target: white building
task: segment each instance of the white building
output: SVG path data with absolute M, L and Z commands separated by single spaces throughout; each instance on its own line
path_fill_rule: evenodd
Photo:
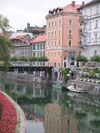
M 46 35 L 44 34 L 42 35 L 40 35 L 35 38 L 31 43 L 32 43 L 32 56 L 37 57 L 45 56 L 45 52 L 46 48 L 45 49 L 46 43 Z M 36 61 L 36 63 L 35 61 L 33 65 L 37 65 L 38 66 L 43 65 L 43 62 Z
M 82 11 L 83 15 L 83 16 L 79 18 L 79 21 L 82 26 L 82 29 L 79 29 L 79 34 L 82 38 L 82 39 L 79 43 L 79 48 L 81 48 L 82 49 L 81 54 L 88 57 L 89 60 L 91 56 L 96 55 L 100 55 L 100 0 L 93 0 L 89 2 L 90 3 L 85 4 L 82 6 L 81 7 L 79 10 Z

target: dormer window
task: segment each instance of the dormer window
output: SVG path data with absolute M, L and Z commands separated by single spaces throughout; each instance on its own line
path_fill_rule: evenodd
M 58 8 L 57 13 L 59 13 L 59 9 Z
M 55 15 L 55 11 L 54 9 L 54 13 Z
M 51 12 L 48 14 L 51 15 Z

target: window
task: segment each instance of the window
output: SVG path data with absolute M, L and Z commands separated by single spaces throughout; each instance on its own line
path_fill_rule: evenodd
M 33 49 L 35 49 L 35 44 L 33 44 Z
M 50 27 L 50 23 L 48 23 L 48 27 Z
M 98 9 L 99 9 L 97 5 L 96 10 L 96 14 L 98 14 Z
M 52 51 L 51 53 L 51 58 L 52 56 Z
M 45 44 L 43 44 L 43 49 L 45 49 Z
M 50 31 L 48 31 L 48 37 L 50 37 Z
M 51 41 L 51 47 L 53 47 L 53 41 Z
M 60 63 L 58 61 L 58 67 L 60 67 Z
M 97 41 L 97 34 L 95 34 L 95 41 Z
M 69 46 L 71 46 L 71 40 L 69 40 Z
M 61 25 L 61 20 L 59 20 L 59 25 Z
M 35 57 L 35 53 L 33 53 L 34 58 Z
M 58 43 L 58 44 L 60 48 L 60 39 Z
M 53 37 L 53 29 L 51 32 L 51 37 Z
M 39 53 L 37 55 L 39 58 Z
M 55 48 L 56 46 L 56 39 L 55 41 Z
M 95 28 L 98 28 L 98 20 L 96 20 L 95 23 Z
M 92 15 L 92 8 L 90 8 L 90 15 Z
M 60 28 L 59 31 L 58 35 L 60 36 Z
M 58 53 L 58 57 L 60 57 L 60 50 Z
M 95 49 L 94 54 L 95 55 L 97 55 L 97 51 Z
M 50 42 L 48 42 L 48 49 L 50 46 Z
M 91 29 L 91 21 L 89 26 L 90 28 L 88 29 Z
M 70 19 L 69 21 L 69 25 L 72 25 L 72 20 Z
M 37 49 L 39 49 L 39 43 L 37 46 Z
M 53 21 L 52 23 L 52 28 L 53 26 Z
M 55 27 L 56 25 L 56 20 L 55 22 Z
M 56 28 L 55 30 L 55 37 L 56 35 Z
M 40 56 L 42 56 L 42 53 L 40 53 Z
M 89 42 L 91 42 L 91 35 L 89 35 Z
M 49 51 L 48 53 L 48 58 L 49 56 Z
M 45 56 L 45 53 L 43 53 L 43 56 Z
M 48 65 L 49 67 L 49 63 L 48 61 Z
M 69 29 L 69 35 L 72 35 L 72 31 L 73 30 Z
M 42 43 L 40 46 L 40 49 L 42 49 Z
M 79 55 L 81 55 L 81 51 L 79 51 Z
M 56 62 L 54 62 L 54 67 L 56 67 Z
M 56 51 L 55 53 L 55 58 L 56 56 Z

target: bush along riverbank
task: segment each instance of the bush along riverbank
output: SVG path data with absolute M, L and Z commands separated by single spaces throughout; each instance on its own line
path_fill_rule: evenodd
M 20 133 L 20 116 L 18 111 L 16 107 L 15 109 L 14 103 L 9 99 L 5 93 L 1 92 L 0 93 L 0 133 Z

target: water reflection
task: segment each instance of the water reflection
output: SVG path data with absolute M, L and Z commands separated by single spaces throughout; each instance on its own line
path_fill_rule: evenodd
M 99 133 L 100 131 L 100 97 L 95 95 L 85 94 L 80 94 L 63 91 L 55 89 L 49 86 L 44 86 L 39 84 L 23 82 L 13 81 L 8 80 L 4 79 L 0 79 L 0 81 L 5 87 L 4 91 L 8 94 L 21 106 L 25 113 L 27 125 L 27 133 L 34 133 L 32 132 L 41 133 Z

